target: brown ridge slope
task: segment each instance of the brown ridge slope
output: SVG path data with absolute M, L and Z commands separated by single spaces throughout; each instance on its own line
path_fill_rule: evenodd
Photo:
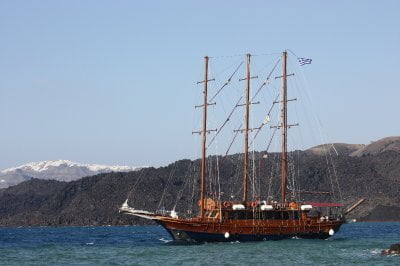
M 380 153 L 389 151 L 400 152 L 400 136 L 393 136 L 391 137 L 387 137 L 374 142 L 360 149 L 355 151 L 350 154 L 352 156 L 359 156 L 357 157 L 368 155 L 375 155 Z
M 336 155 L 336 154 L 341 155 L 348 155 L 357 151 L 365 147 L 365 145 L 363 144 L 355 144 L 335 143 L 331 143 L 327 144 L 324 144 L 320 145 L 310 148 L 305 152 L 307 152 L 318 155 L 323 155 L 326 153 L 330 153 Z

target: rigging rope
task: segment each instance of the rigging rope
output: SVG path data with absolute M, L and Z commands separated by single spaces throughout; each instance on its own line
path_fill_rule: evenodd
M 337 184 L 338 191 L 339 193 L 340 201 L 343 202 L 343 199 L 340 187 L 338 180 L 337 174 L 335 166 L 333 162 L 332 156 L 330 151 L 328 148 L 328 152 L 329 154 L 330 160 L 333 170 L 335 176 L 335 180 Z M 336 154 L 337 152 L 335 148 Z M 333 144 L 332 145 L 334 148 Z
M 233 73 L 224 84 L 216 93 L 209 101 L 212 102 L 212 100 L 214 100 L 217 95 L 221 92 L 223 88 L 229 84 L 230 84 L 231 80 L 233 77 L 237 72 L 241 66 L 244 62 L 242 61 L 238 66 Z
M 267 122 L 263 121 L 263 123 L 258 127 L 256 132 L 250 144 L 251 145 L 254 141 L 263 127 L 267 124 L 268 124 L 269 121 Z M 270 115 L 271 112 L 273 108 L 276 103 L 279 96 L 279 93 L 276 98 L 268 112 L 267 117 L 266 115 L 266 119 L 268 118 L 269 120 Z
M 256 176 L 255 161 L 255 157 L 254 146 L 253 144 L 252 155 L 252 186 L 253 202 L 255 199 L 256 194 L 257 196 L 255 184 L 256 180 Z
M 336 198 L 334 188 L 333 182 L 330 170 L 328 157 L 327 154 L 325 146 L 325 144 L 323 144 L 322 147 L 323 147 L 324 155 L 326 162 L 328 167 L 327 167 L 329 179 L 330 179 L 332 192 L 333 199 L 336 201 Z
M 221 223 L 222 221 L 222 216 L 221 199 L 221 192 L 220 175 L 220 171 L 219 171 L 220 169 L 218 156 L 216 156 L 216 164 L 217 174 L 218 190 L 218 201 L 220 214 L 219 212 L 220 220 Z
M 274 154 L 273 159 L 271 163 L 271 171 L 269 181 L 267 196 L 267 199 L 271 197 L 272 186 L 272 182 L 274 174 L 274 169 L 279 167 L 277 165 L 278 163 L 276 162 L 278 157 L 277 154 Z
M 136 181 L 135 181 L 134 185 L 130 191 L 127 196 L 128 201 L 134 191 L 137 189 L 139 182 L 143 177 L 146 174 L 144 173 L 149 171 L 146 167 L 146 169 L 141 170 L 140 174 Z
M 239 54 L 227 55 L 223 55 L 209 56 L 209 58 L 219 59 L 222 58 L 227 58 L 242 57 L 247 55 L 247 53 L 245 54 Z M 253 57 L 264 56 L 278 55 L 281 55 L 281 52 L 276 52 L 274 53 L 268 53 L 254 54 L 250 55 Z
M 193 210 L 194 200 L 195 202 L 194 198 L 196 183 L 196 181 L 197 179 L 195 174 L 193 174 L 192 178 L 193 178 L 192 195 L 190 203 L 190 205 L 189 209 L 192 214 L 193 212 Z M 194 163 L 193 168 L 193 173 L 194 173 L 198 172 L 196 170 L 196 166 Z
M 229 152 L 229 151 L 233 144 L 238 134 L 240 129 L 242 126 L 242 125 L 241 123 L 238 130 L 236 130 L 236 132 L 226 152 L 221 163 L 222 164 L 226 158 Z
M 254 100 L 263 87 L 269 83 L 269 80 L 271 76 L 276 68 L 281 59 L 278 59 L 278 60 L 269 74 L 266 79 L 259 88 L 256 92 L 251 99 L 251 103 Z
M 171 168 L 170 174 L 167 180 L 167 182 L 164 188 L 160 201 L 158 205 L 157 210 L 159 210 L 164 198 L 165 194 L 166 191 L 169 185 L 170 180 L 174 174 L 176 169 L 176 161 L 173 165 L 172 170 Z
M 189 178 L 185 178 L 185 182 L 181 189 L 178 192 L 175 203 L 173 207 L 173 210 L 175 210 L 179 200 L 181 199 L 183 192 L 186 187 L 187 183 L 188 185 Z M 190 175 L 190 171 L 192 167 L 192 162 L 190 162 L 188 166 L 188 168 L 184 176 Z
M 243 97 L 244 96 L 241 96 L 235 105 L 228 117 L 223 124 L 218 130 L 214 136 L 209 143 L 207 147 L 211 147 L 210 146 L 221 131 L 228 122 L 233 114 L 235 110 L 238 106 L 239 103 Z

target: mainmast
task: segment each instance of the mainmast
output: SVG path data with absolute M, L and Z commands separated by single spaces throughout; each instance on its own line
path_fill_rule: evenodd
M 287 162 L 287 110 L 287 69 L 286 65 L 287 61 L 287 53 L 285 50 L 283 53 L 283 83 L 282 102 L 283 106 L 282 109 L 282 125 L 281 123 L 282 131 L 282 175 L 281 186 L 282 204 L 285 204 L 286 198 L 286 189 L 287 171 L 288 167 Z
M 209 58 L 210 57 L 206 56 L 204 57 L 205 61 L 205 77 L 203 82 L 204 84 L 204 88 L 203 95 L 204 93 L 203 114 L 203 119 L 202 140 L 202 152 L 201 173 L 201 207 L 200 205 L 201 219 L 205 218 L 204 217 L 205 193 L 205 186 L 206 164 L 206 146 L 207 124 L 207 96 L 208 74 L 208 64 Z
M 243 187 L 243 201 L 246 202 L 247 200 L 247 189 L 248 169 L 248 141 L 249 121 L 249 108 L 250 102 L 249 104 L 250 98 L 250 61 L 251 55 L 247 53 L 247 76 L 246 81 L 247 79 L 246 86 L 246 104 L 245 125 L 245 131 L 244 162 L 244 166 Z

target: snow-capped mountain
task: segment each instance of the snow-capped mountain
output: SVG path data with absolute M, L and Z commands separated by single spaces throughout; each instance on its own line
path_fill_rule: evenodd
M 51 179 L 61 181 L 71 181 L 79 179 L 85 176 L 89 176 L 101 173 L 114 172 L 127 172 L 141 169 L 140 167 L 120 166 L 111 166 L 92 164 L 85 164 L 74 162 L 67 160 L 55 160 L 51 161 L 47 161 L 31 163 L 12 168 L 6 169 L 0 172 L 0 188 L 4 188 L 15 185 L 32 178 L 45 179 Z

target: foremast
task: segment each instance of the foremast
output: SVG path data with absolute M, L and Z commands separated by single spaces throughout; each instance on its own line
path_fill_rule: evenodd
M 201 219 L 204 219 L 205 205 L 205 193 L 206 193 L 205 189 L 206 167 L 206 148 L 207 134 L 211 131 L 217 131 L 215 130 L 207 130 L 207 108 L 210 103 L 208 103 L 208 82 L 215 79 L 208 79 L 208 72 L 209 56 L 204 56 L 205 64 L 205 69 L 204 80 L 197 83 L 203 83 L 203 105 L 197 106 L 195 107 L 203 107 L 203 127 L 201 131 L 191 132 L 194 133 L 198 133 L 202 135 L 202 149 L 201 172 L 201 188 L 200 211 L 200 215 Z
M 200 213 L 201 219 L 204 219 L 204 215 L 205 195 L 205 186 L 206 164 L 206 146 L 207 124 L 207 104 L 208 71 L 208 66 L 209 58 L 210 57 L 206 56 L 204 57 L 205 61 L 205 75 L 203 83 L 204 87 L 203 96 L 204 96 L 203 109 L 203 119 L 202 140 L 202 152 L 201 173 L 201 200 Z

